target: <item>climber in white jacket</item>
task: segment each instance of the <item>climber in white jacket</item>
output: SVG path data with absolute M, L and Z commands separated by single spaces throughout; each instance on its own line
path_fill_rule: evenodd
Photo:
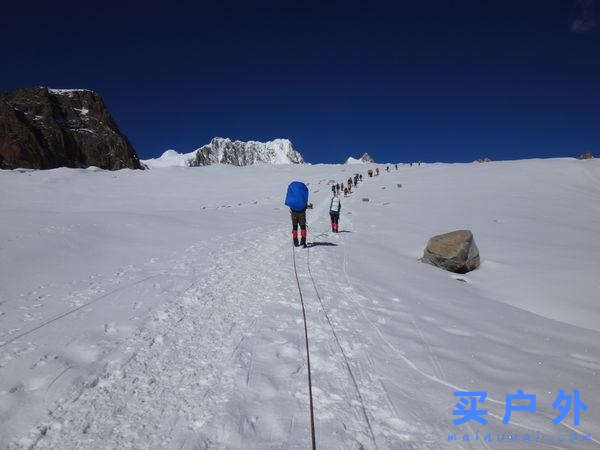
M 341 208 L 341 202 L 338 194 L 337 193 L 332 196 L 330 204 L 330 214 L 332 231 L 337 234 L 338 228 L 339 219 Z

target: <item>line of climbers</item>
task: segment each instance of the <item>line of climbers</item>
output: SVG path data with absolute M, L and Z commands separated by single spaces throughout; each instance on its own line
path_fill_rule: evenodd
M 294 181 L 288 185 L 285 203 L 285 205 L 289 207 L 291 216 L 292 226 L 292 240 L 295 247 L 301 246 L 307 248 L 306 210 L 314 208 L 312 204 L 308 202 L 309 192 L 307 185 L 299 181 Z M 335 233 L 339 233 L 339 221 L 341 209 L 341 194 L 343 191 L 345 197 L 352 193 L 352 187 L 356 188 L 363 179 L 363 175 L 357 173 L 350 177 L 346 182 L 336 183 L 331 186 L 332 196 L 330 200 L 330 206 L 329 211 L 331 223 L 331 230 Z M 369 177 L 373 177 L 373 170 L 369 168 L 368 173 Z M 375 176 L 379 176 L 379 168 L 375 168 Z M 298 239 L 298 226 L 300 229 L 300 242 Z M 389 173 L 389 165 L 386 169 Z

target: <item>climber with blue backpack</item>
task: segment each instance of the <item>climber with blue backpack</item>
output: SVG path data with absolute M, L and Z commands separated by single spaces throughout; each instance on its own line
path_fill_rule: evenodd
M 308 198 L 309 194 L 308 187 L 303 183 L 298 181 L 294 181 L 288 185 L 285 201 L 285 205 L 289 207 L 292 221 L 292 233 L 293 243 L 295 247 L 301 246 L 305 248 L 307 247 L 306 240 L 307 236 L 306 223 L 306 208 L 312 208 L 312 204 L 308 203 Z M 298 241 L 298 225 L 300 228 L 301 237 L 300 244 Z

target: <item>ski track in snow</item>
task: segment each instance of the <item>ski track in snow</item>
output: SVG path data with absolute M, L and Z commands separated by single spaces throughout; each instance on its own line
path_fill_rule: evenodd
M 367 305 L 371 303 L 378 303 L 358 293 L 354 288 L 350 278 L 349 261 L 348 257 L 351 246 L 349 241 L 343 247 L 343 277 L 346 283 L 339 283 L 340 292 L 344 292 L 346 297 L 355 307 L 356 313 L 361 315 L 376 333 L 382 344 L 388 347 L 404 361 L 407 366 L 423 377 L 452 391 L 462 391 L 469 390 L 448 381 L 440 359 L 432 348 L 418 324 L 414 314 L 410 312 L 407 313 L 407 318 L 413 326 L 417 336 L 414 340 L 420 341 L 430 361 L 431 373 L 427 372 L 405 356 L 403 352 L 387 339 L 376 324 L 368 316 L 368 311 L 360 305 Z M 443 423 L 436 424 L 431 418 L 419 417 L 413 414 L 414 418 L 421 428 L 434 425 L 423 434 L 429 436 L 441 436 L 448 430 L 447 424 Z M 501 422 L 506 403 L 488 396 L 487 401 L 502 406 L 502 413 L 499 408 L 497 413 L 489 412 L 490 416 Z M 513 419 L 510 424 L 518 427 L 527 432 L 534 434 L 537 430 L 535 426 L 523 424 Z M 580 436 L 585 433 L 581 430 L 563 422 L 559 426 L 566 428 L 561 431 L 573 432 Z M 354 232 L 351 212 L 348 216 L 343 218 L 348 232 Z M 538 446 L 553 448 L 568 448 L 554 445 L 548 443 L 540 442 Z M 538 413 L 550 421 L 555 417 L 550 414 L 538 411 Z M 475 444 L 487 448 L 491 447 L 483 440 Z M 390 405 L 395 412 L 397 411 L 392 400 L 386 392 Z M 592 437 L 591 442 L 600 445 L 600 441 Z M 427 437 L 421 437 L 418 442 L 427 442 Z M 433 442 L 427 444 L 428 449 L 437 445 Z M 467 424 L 471 434 L 475 434 L 471 425 Z M 364 356 L 367 361 L 372 362 L 368 354 Z M 329 266 L 336 267 L 335 261 L 331 261 Z M 385 392 L 384 382 L 380 379 L 381 385 Z M 371 370 L 370 374 L 377 374 L 377 370 Z M 470 446 L 467 442 L 462 445 Z M 390 204 L 384 202 L 383 206 Z M 465 336 L 471 336 L 467 332 Z M 429 318 L 436 323 L 435 319 Z M 371 342 L 371 346 L 376 345 Z
M 150 446 L 180 447 L 189 444 L 211 447 L 220 443 L 220 436 L 232 439 L 235 434 L 243 435 L 256 432 L 256 424 L 251 422 L 261 415 L 259 410 L 247 416 L 232 411 L 224 417 L 214 417 L 210 413 L 225 405 L 241 380 L 248 385 L 255 383 L 255 362 L 249 341 L 262 320 L 258 303 L 267 299 L 271 293 L 281 287 L 281 279 L 270 277 L 268 272 L 257 272 L 263 258 L 273 258 L 272 252 L 279 248 L 272 246 L 268 252 L 257 251 L 260 246 L 268 247 L 261 241 L 255 241 L 249 245 L 235 249 L 236 244 L 227 244 L 213 253 L 212 270 L 176 299 L 153 312 L 153 319 L 128 345 L 133 353 L 127 364 L 105 373 L 76 400 L 77 408 L 60 406 L 53 414 L 62 424 L 56 433 L 48 432 L 46 438 L 37 443 L 43 447 L 92 445 L 101 441 L 105 445 L 118 447 L 141 439 Z M 240 277 L 252 271 L 252 277 Z M 186 263 L 193 268 L 193 260 Z
M 308 448 L 310 440 L 306 357 L 300 304 L 293 272 L 287 216 L 279 223 L 249 227 L 241 233 L 222 233 L 142 265 L 126 264 L 113 271 L 62 285 L 48 283 L 2 300 L 0 313 L 18 325 L 0 333 L 0 366 L 27 364 L 28 374 L 50 367 L 45 376 L 31 376 L 0 395 L 11 396 L 38 390 L 46 415 L 27 435 L 10 437 L 8 447 L 63 448 Z M 589 383 L 600 368 L 592 333 L 582 332 L 581 343 L 572 341 L 563 327 L 545 335 L 546 318 L 529 319 L 526 329 L 471 323 L 469 299 L 476 298 L 508 320 L 517 316 L 514 308 L 490 300 L 475 271 L 460 282 L 446 274 L 434 280 L 443 286 L 449 277 L 448 298 L 435 302 L 426 289 L 413 281 L 414 273 L 402 273 L 402 284 L 383 286 L 365 283 L 359 272 L 361 253 L 370 243 L 360 242 L 384 221 L 365 222 L 365 217 L 396 205 L 390 189 L 380 189 L 404 180 L 393 173 L 362 182 L 372 198 L 382 191 L 387 196 L 364 205 L 360 200 L 362 185 L 349 197 L 344 199 L 339 235 L 328 231 L 329 186 L 323 177 L 310 179 L 314 211 L 308 211 L 310 248 L 296 251 L 299 284 L 305 301 L 311 359 L 317 444 L 318 448 L 371 449 L 395 448 L 424 449 L 446 448 L 445 435 L 457 429 L 451 425 L 452 391 L 487 388 L 479 383 L 487 378 L 501 386 L 488 396 L 489 430 L 503 432 L 504 401 L 498 396 L 515 390 L 515 373 L 505 359 L 510 353 L 493 353 L 508 346 L 517 363 L 534 359 L 547 363 L 546 379 L 555 381 L 554 374 L 562 364 L 537 340 L 549 339 L 574 362 L 564 377 L 585 371 Z M 44 348 L 42 340 L 60 336 L 60 328 L 85 320 L 104 306 L 110 306 L 104 320 L 104 334 L 90 349 L 84 338 L 70 337 L 64 354 L 43 353 L 33 364 L 30 359 Z M 554 416 L 541 399 L 536 417 L 514 416 L 510 431 L 584 432 L 563 422 L 558 429 L 548 425 Z M 206 202 L 198 208 L 229 211 L 257 206 L 286 211 L 268 194 L 255 200 Z M 595 186 L 596 191 L 568 186 L 593 200 L 600 194 L 600 182 L 594 172 L 586 170 L 586 186 Z M 497 448 L 482 441 L 454 443 L 454 448 Z M 131 333 L 121 333 L 124 325 L 109 316 L 119 311 L 130 320 Z M 58 292 L 68 292 L 61 311 L 49 299 Z M 66 228 L 48 226 L 41 234 L 69 232 Z M 460 288 L 477 292 L 462 302 Z M 577 448 L 567 442 L 561 446 L 539 443 L 546 448 Z M 484 343 L 485 352 L 478 352 L 471 340 Z M 527 381 L 536 375 L 529 369 L 520 374 Z M 36 234 L 21 233 L 17 240 L 32 239 Z M 470 425 L 460 431 L 474 433 L 482 430 Z M 427 266 L 414 269 L 418 275 L 432 269 Z M 377 276 L 379 269 L 374 268 L 367 275 Z M 598 415 L 588 413 L 593 425 Z M 519 349 L 520 339 L 530 344 Z
M 355 290 L 349 274 L 349 260 L 348 256 L 350 244 L 343 246 L 343 275 L 346 283 L 340 284 L 340 289 L 345 293 L 346 297 L 355 307 L 355 311 L 362 316 L 376 332 L 382 343 L 387 346 L 403 360 L 409 368 L 431 381 L 447 388 L 452 391 L 462 391 L 469 390 L 446 381 L 446 376 L 439 357 L 435 353 L 416 321 L 415 317 L 412 313 L 408 313 L 408 319 L 416 331 L 416 341 L 420 341 L 430 361 L 432 373 L 428 373 L 405 356 L 401 350 L 385 338 L 378 326 L 369 318 L 366 312 L 361 306 L 373 302 L 368 298 L 364 297 Z M 439 436 L 449 429 L 445 423 L 436 424 L 429 419 L 412 414 L 413 419 L 422 427 L 429 428 L 420 438 L 418 442 L 427 442 L 427 436 Z M 512 419 L 511 424 L 533 434 L 536 432 L 536 427 L 522 424 Z M 583 432 L 565 423 L 559 425 L 581 436 Z M 488 397 L 486 401 L 501 405 L 504 410 L 505 402 Z M 490 412 L 490 416 L 501 422 L 503 418 L 503 412 L 495 414 Z M 537 445 L 550 448 L 566 448 L 542 442 Z M 486 448 L 490 448 L 489 444 L 482 440 L 475 444 Z M 389 394 L 385 393 L 393 410 L 397 411 Z M 353 230 L 351 217 L 347 217 L 346 221 L 349 225 L 350 230 Z M 467 424 L 471 435 L 476 435 L 471 425 Z M 550 414 L 540 413 L 549 420 L 553 418 Z M 435 443 L 429 441 L 427 448 L 436 447 Z M 600 446 L 600 441 L 593 438 L 590 440 Z M 372 363 L 370 356 L 366 355 L 366 359 Z M 383 380 L 379 380 L 384 390 Z M 375 369 L 369 373 L 378 373 Z M 388 442 L 392 448 L 394 443 Z M 414 397 L 408 399 L 415 401 Z M 462 443 L 468 446 L 470 444 Z
M 385 383 L 394 381 L 379 373 L 375 363 L 369 354 L 377 344 L 369 334 L 362 330 L 359 318 L 366 317 L 362 311 L 362 304 L 369 299 L 357 297 L 348 276 L 347 242 L 343 242 L 344 233 L 335 235 L 327 232 L 321 234 L 327 237 L 334 237 L 334 242 L 338 245 L 337 252 L 333 252 L 321 259 L 315 258 L 315 265 L 321 269 L 319 273 L 327 278 L 327 283 L 321 283 L 320 286 L 329 285 L 329 289 L 324 289 L 324 298 L 330 301 L 328 306 L 322 306 L 326 322 L 328 315 L 332 317 L 330 327 L 334 340 L 338 341 L 336 335 L 340 335 L 337 353 L 345 364 L 354 388 L 350 384 L 347 389 L 356 389 L 359 398 L 347 399 L 348 404 L 354 404 L 355 414 L 361 416 L 360 410 L 373 419 L 363 421 L 363 441 L 359 446 L 367 448 L 376 448 L 379 441 L 382 448 L 435 448 L 439 445 L 430 438 L 442 434 L 436 425 L 427 426 L 425 417 L 412 412 L 403 416 L 399 414 L 399 409 L 386 390 Z M 351 228 L 351 219 L 346 215 L 342 229 Z M 367 431 L 373 421 L 375 437 L 370 438 Z M 366 400 L 366 407 L 363 403 L 362 391 Z M 418 427 L 410 423 L 419 423 Z M 323 227 L 329 226 L 322 222 Z M 342 262 L 340 270 L 340 255 Z M 344 372 L 341 367 L 338 372 Z
M 204 246 L 188 248 L 185 260 L 168 264 L 181 269 L 176 273 L 162 272 L 103 294 L 58 317 L 63 318 L 109 296 L 117 290 L 129 289 L 152 278 L 177 276 L 195 280 L 176 297 L 152 311 L 150 320 L 125 343 L 127 357 L 107 363 L 102 373 L 89 380 L 73 394 L 73 398 L 56 405 L 49 414 L 49 420 L 18 441 L 19 445 L 40 448 L 104 446 L 116 448 L 142 442 L 149 447 L 238 448 L 304 448 L 308 438 L 308 417 L 305 356 L 303 350 L 297 294 L 290 282 L 289 264 L 285 257 L 289 242 L 280 238 L 287 233 L 287 227 L 273 230 L 251 230 L 244 234 L 269 236 L 262 239 L 225 241 L 210 252 L 211 268 L 200 277 L 195 268 L 203 255 Z M 306 261 L 299 274 L 301 286 L 308 300 L 307 309 L 313 371 L 317 440 L 322 447 L 376 448 L 379 439 L 386 449 L 400 444 L 408 448 L 431 448 L 431 443 L 412 426 L 400 419 L 380 377 L 373 376 L 374 368 L 367 349 L 373 343 L 355 331 L 351 321 L 357 318 L 356 313 L 335 325 L 319 298 L 318 276 L 332 276 L 321 270 L 310 274 L 308 249 L 298 255 Z M 366 357 L 367 364 L 351 360 L 354 352 Z M 317 267 L 322 267 L 317 246 L 312 249 Z M 54 318 L 14 338 L 22 337 L 52 322 Z M 66 366 L 48 388 L 70 368 Z M 326 213 L 326 201 L 316 213 Z M 275 411 L 288 411 L 287 416 L 276 416 Z M 273 342 L 273 334 L 282 338 Z M 375 432 L 370 421 L 376 421 Z
M 249 434 L 256 448 L 296 445 L 306 439 L 305 368 L 301 360 L 302 350 L 294 291 L 290 289 L 289 269 L 282 260 L 278 275 L 269 264 L 260 272 L 262 262 L 276 260 L 290 243 L 282 244 L 280 236 L 284 231 L 257 234 L 272 236 L 266 241 L 260 238 L 240 248 L 234 243 L 227 243 L 212 252 L 211 271 L 185 289 L 179 297 L 152 312 L 152 320 L 125 345 L 130 355 L 123 364 L 109 364 L 103 373 L 85 384 L 72 400 L 58 405 L 50 414 L 51 420 L 18 443 L 43 448 L 93 446 L 99 442 L 109 447 L 120 447 L 143 441 L 151 447 L 219 447 L 225 445 L 246 447 Z M 319 370 L 313 375 L 320 381 L 316 388 L 317 430 L 321 442 L 360 448 L 371 448 L 375 445 L 368 433 L 355 396 L 341 388 L 349 382 L 335 374 L 344 373 L 341 359 L 334 364 L 325 362 L 340 351 L 332 346 L 330 333 L 318 322 L 308 324 Z M 285 307 L 284 316 L 277 315 L 267 321 L 264 316 L 264 303 L 277 291 L 287 294 L 276 301 Z M 273 395 L 273 411 L 288 403 L 297 412 L 282 424 L 281 418 L 269 416 L 269 392 Z M 196 279 L 194 249 L 189 249 L 189 260 L 179 264 L 192 272 L 183 274 Z M 288 341 L 268 342 L 272 333 L 283 334 L 286 329 L 292 331 Z M 273 356 L 284 363 L 273 375 L 271 364 Z M 288 390 L 282 389 L 291 375 L 294 381 Z M 306 289 L 309 276 L 299 274 Z M 312 295 L 309 311 L 317 309 Z M 111 291 L 91 301 L 99 301 L 110 295 Z M 257 330 L 264 327 L 270 331 L 264 336 Z M 240 403 L 248 407 L 239 412 Z

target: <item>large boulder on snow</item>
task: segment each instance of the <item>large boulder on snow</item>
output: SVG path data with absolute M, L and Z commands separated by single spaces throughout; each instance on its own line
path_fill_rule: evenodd
M 435 236 L 430 239 L 425 250 L 421 261 L 425 262 L 452 272 L 459 273 L 465 273 L 473 270 L 479 267 L 480 263 L 479 251 L 475 243 L 473 235 L 470 230 L 459 230 Z

